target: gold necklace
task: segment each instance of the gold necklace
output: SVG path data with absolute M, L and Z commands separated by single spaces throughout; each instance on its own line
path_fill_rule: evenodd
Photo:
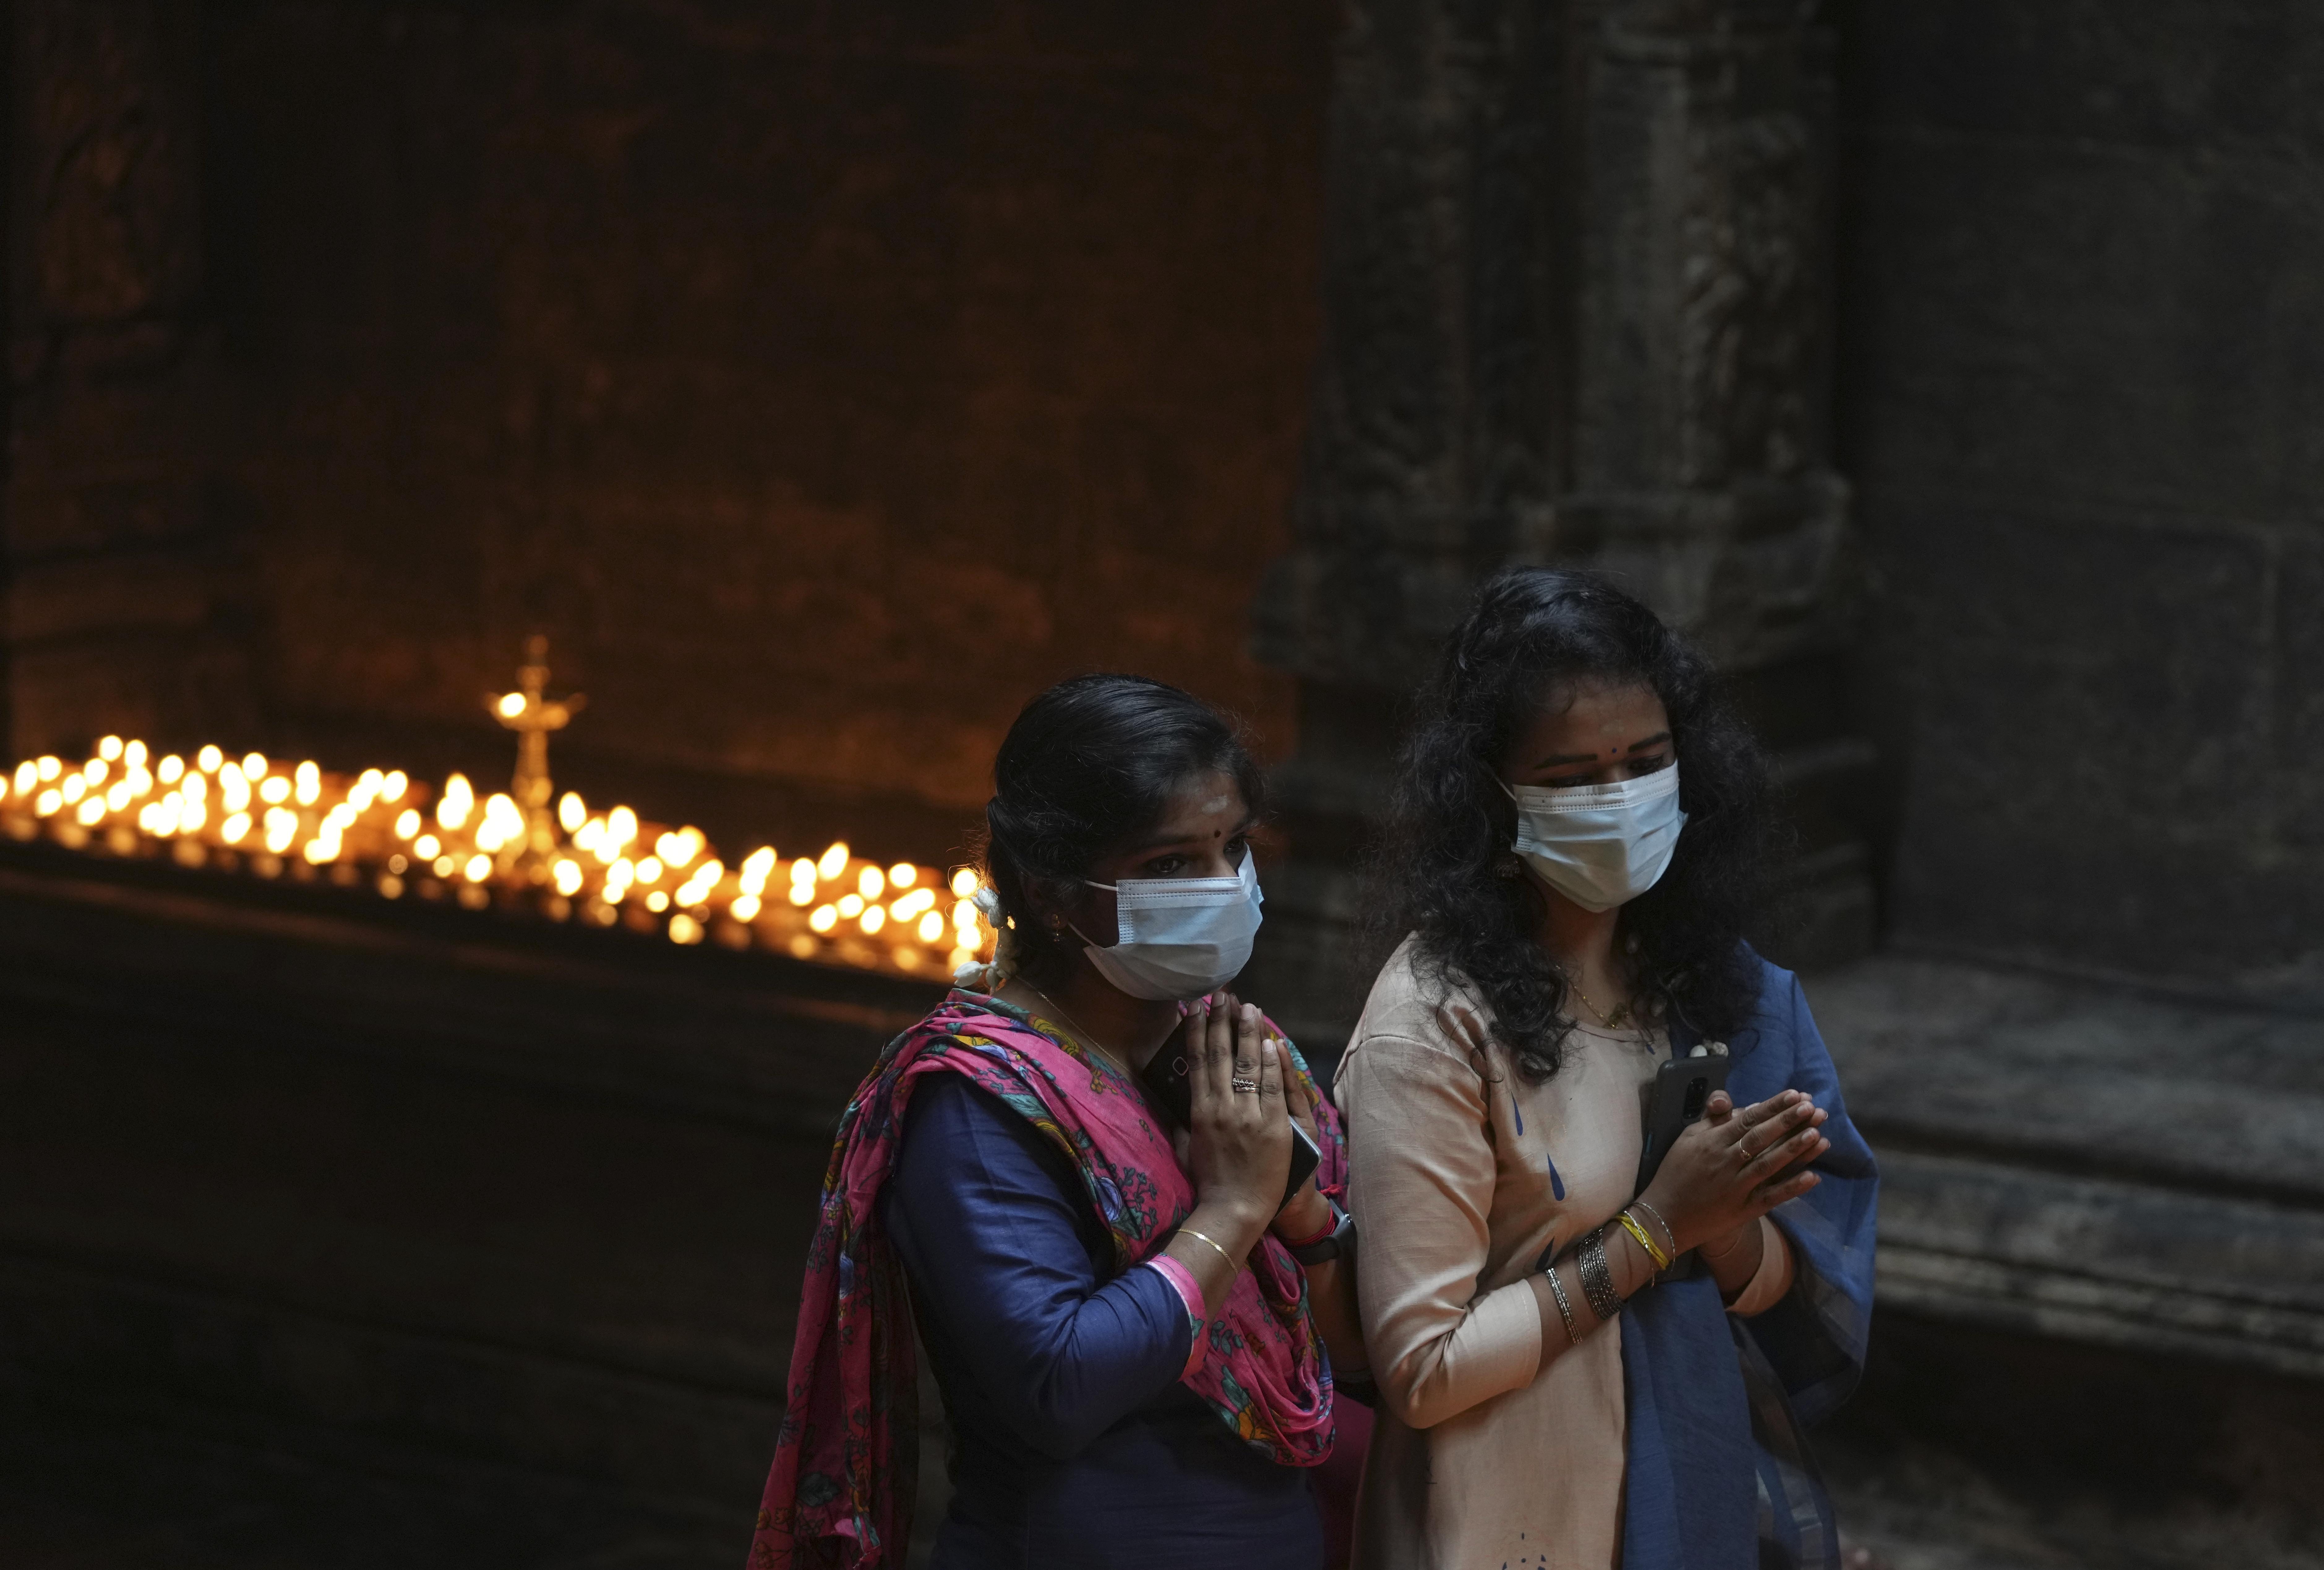
M 1599 1017 L 1605 1028 L 1618 1031 L 1630 1016 L 1630 1005 L 1627 1001 L 1617 1005 L 1610 1014 L 1598 1005 L 1581 987 L 1578 978 L 1570 972 L 1564 972 L 1565 978 L 1570 988 L 1584 1005 Z
M 1084 1045 L 1106 1061 L 1108 1066 L 1125 1078 L 1130 1078 L 1130 1071 L 1116 1056 L 1083 1026 L 1052 996 L 1028 978 L 1020 978 L 1027 987 L 1055 1009 Z

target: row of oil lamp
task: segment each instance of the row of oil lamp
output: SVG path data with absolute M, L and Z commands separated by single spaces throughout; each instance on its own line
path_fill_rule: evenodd
M 453 773 L 438 792 L 396 770 L 367 769 L 351 779 L 306 760 L 290 766 L 254 751 L 236 757 L 209 745 L 190 756 L 154 756 L 143 741 L 108 737 L 78 766 L 52 756 L 26 760 L 0 779 L 0 830 L 21 841 L 40 838 L 118 856 L 168 856 L 182 866 L 373 888 L 382 897 L 449 900 L 478 911 L 496 904 L 537 910 L 549 918 L 664 934 L 672 941 L 772 949 L 798 958 L 930 978 L 989 954 L 991 936 L 975 911 L 976 873 L 858 858 L 845 842 L 788 859 L 765 844 L 729 867 L 696 827 L 649 824 L 625 805 L 597 813 L 574 792 L 557 799 L 555 833 L 537 836 L 512 796 L 496 793 L 479 800 L 466 777 Z

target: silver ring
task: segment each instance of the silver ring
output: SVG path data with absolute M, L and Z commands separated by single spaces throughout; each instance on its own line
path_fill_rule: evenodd
M 1231 1090 L 1239 1093 L 1257 1093 L 1260 1088 L 1257 1081 L 1239 1078 L 1231 1079 Z

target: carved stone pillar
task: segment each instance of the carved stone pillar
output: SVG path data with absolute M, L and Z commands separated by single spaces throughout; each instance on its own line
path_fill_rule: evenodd
M 10 755 L 75 747 L 108 730 L 168 741 L 208 732 L 228 740 L 250 735 L 253 699 L 230 557 L 213 482 L 217 389 L 203 317 L 193 5 L 161 0 L 24 0 L 14 8 L 10 248 L 11 464 L 6 499 L 6 713 Z
M 1845 661 L 1854 563 L 1845 485 L 1829 466 L 1831 49 L 1815 6 L 1751 0 L 1509 0 L 1473 6 L 1433 0 L 1355 0 L 1338 62 L 1326 266 L 1328 320 L 1292 555 L 1275 567 L 1255 609 L 1258 652 L 1301 678 L 1299 748 L 1279 780 L 1289 862 L 1270 873 L 1268 922 L 1252 987 L 1324 1048 L 1345 1030 L 1365 979 L 1345 967 L 1355 901 L 1352 862 L 1410 692 L 1483 574 L 1511 562 L 1574 562 L 1610 570 L 1715 653 L 1777 755 L 1803 834 L 1789 958 L 1830 959 L 1868 945 L 1872 905 L 1862 806 L 1872 755 L 1848 725 Z

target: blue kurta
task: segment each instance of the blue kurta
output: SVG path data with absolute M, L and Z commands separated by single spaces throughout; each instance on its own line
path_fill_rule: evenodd
M 1109 1280 L 1113 1245 L 1067 1161 L 1028 1124 L 964 1078 L 939 1074 L 924 1082 L 910 1099 L 891 1183 L 882 1199 L 885 1224 L 908 1272 L 918 1327 L 952 1425 L 953 1503 L 936 1540 L 935 1570 L 1072 1565 L 1098 1570 L 1213 1570 L 1228 1563 L 1308 1570 L 1323 1563 L 1322 1528 L 1305 1471 L 1275 1464 L 1238 1438 L 1206 1403 L 1178 1382 L 1192 1347 L 1193 1326 L 1178 1292 L 1158 1271 L 1139 1267 Z

